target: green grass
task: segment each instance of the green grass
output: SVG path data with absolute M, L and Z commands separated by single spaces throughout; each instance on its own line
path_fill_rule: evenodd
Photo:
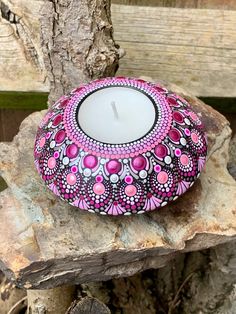
M 48 93 L 38 92 L 15 92 L 1 91 L 0 94 L 0 109 L 28 109 L 38 111 L 38 110 L 42 110 L 47 108 L 47 103 Z
M 26 109 L 38 111 L 38 110 L 42 110 L 47 108 L 47 103 L 48 93 L 38 92 L 16 92 L 0 91 L 0 109 Z M 223 113 L 236 113 L 236 98 L 206 97 L 200 97 L 200 99 L 217 110 Z

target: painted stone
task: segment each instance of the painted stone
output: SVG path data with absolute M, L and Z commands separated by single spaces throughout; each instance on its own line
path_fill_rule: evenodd
M 187 101 L 159 84 L 138 79 L 123 77 L 115 77 L 96 80 L 73 90 L 70 94 L 62 97 L 49 109 L 39 127 L 35 142 L 34 154 L 36 167 L 40 175 L 50 189 L 68 203 L 81 209 L 106 215 L 129 215 L 135 213 L 139 214 L 154 210 L 167 204 L 176 199 L 190 188 L 198 178 L 205 164 L 207 152 L 207 144 L 203 125 L 197 113 L 195 113 Z M 89 137 L 80 127 L 76 117 L 79 107 L 85 97 L 99 89 L 111 86 L 124 86 L 134 88 L 147 95 L 152 101 L 156 111 L 156 119 L 154 124 L 147 134 L 135 141 L 122 144 L 110 144 L 102 143 Z

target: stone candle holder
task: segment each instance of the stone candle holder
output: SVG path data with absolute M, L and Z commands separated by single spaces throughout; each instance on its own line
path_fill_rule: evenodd
M 34 155 L 36 168 L 50 190 L 66 202 L 83 210 L 104 215 L 129 215 L 135 213 L 140 214 L 154 210 L 175 200 L 192 186 L 200 174 L 206 161 L 207 145 L 202 123 L 199 117 L 193 110 L 187 101 L 159 84 L 147 82 L 143 80 L 123 77 L 100 79 L 74 89 L 69 95 L 63 96 L 50 108 L 40 124 L 35 141 Z M 78 111 L 85 98 L 99 90 L 115 86 L 131 88 L 145 94 L 152 102 L 155 109 L 155 122 L 149 131 L 140 138 L 131 142 L 115 144 L 101 142 L 87 135 L 81 127 L 78 121 Z

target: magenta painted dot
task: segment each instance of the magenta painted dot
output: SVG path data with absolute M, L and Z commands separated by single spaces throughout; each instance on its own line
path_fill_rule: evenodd
M 181 164 L 185 166 L 189 164 L 189 159 L 187 155 L 186 154 L 182 154 L 180 158 L 180 160 Z
M 146 165 L 146 161 L 145 157 L 144 157 L 140 155 L 140 156 L 135 157 L 132 161 L 132 165 L 135 170 L 139 171 L 145 169 Z
M 71 169 L 72 173 L 77 173 L 78 171 L 78 167 L 76 166 L 72 166 Z
M 161 170 L 161 166 L 159 165 L 155 165 L 154 167 L 154 171 L 157 173 L 159 173 Z
M 46 139 L 49 139 L 51 135 L 51 132 L 48 132 L 46 135 Z
M 79 149 L 77 145 L 75 144 L 70 144 L 66 149 L 66 155 L 70 158 L 74 158 L 78 155 Z
M 155 88 L 158 92 L 162 92 L 160 93 L 167 91 L 163 88 L 158 86 L 155 86 Z
M 170 105 L 175 106 L 177 105 L 178 106 L 176 99 L 172 97 L 167 97 L 167 99 Z
M 160 145 L 156 146 L 154 152 L 155 150 L 155 155 L 160 158 L 164 158 L 167 154 L 167 150 L 166 146 L 162 145 L 164 144 L 158 144 Z
M 55 168 L 56 164 L 56 159 L 54 157 L 50 157 L 48 160 L 48 164 L 47 162 L 49 168 L 51 169 Z
M 93 189 L 94 193 L 98 195 L 102 195 L 105 191 L 105 186 L 101 183 L 95 183 L 93 187 Z
M 119 172 L 121 169 L 121 163 L 117 160 L 113 159 L 115 160 L 111 160 L 106 164 L 106 168 L 107 170 L 110 174 L 115 174 Z
M 176 122 L 181 123 L 182 123 L 184 119 L 181 113 L 176 111 L 174 112 L 173 113 L 173 117 Z
M 56 133 L 55 137 L 55 141 L 58 143 L 62 143 L 64 140 L 66 135 L 64 130 L 60 130 Z
M 157 178 L 158 182 L 161 184 L 165 184 L 168 180 L 168 174 L 164 171 L 162 171 L 158 173 Z
M 178 147 L 176 150 L 175 148 L 175 156 L 179 157 L 181 155 L 181 151 Z
M 189 129 L 187 128 L 186 127 L 184 131 L 187 136 L 190 136 L 191 133 Z
M 66 176 L 66 180 L 69 185 L 74 185 L 75 184 L 77 180 L 76 181 L 76 177 L 74 173 L 70 173 Z
M 96 182 L 103 182 L 103 177 L 101 175 L 97 175 L 96 178 Z
M 192 134 L 191 132 L 191 138 L 193 142 L 197 144 L 199 140 L 199 138 L 197 134 L 193 132 Z
M 129 185 L 127 186 L 126 186 L 125 190 L 125 194 L 130 197 L 134 196 L 137 192 L 137 188 L 133 185 Z
M 60 103 L 59 108 L 63 108 L 67 105 L 68 101 L 68 99 L 65 99 Z
M 84 166 L 90 169 L 95 168 L 97 166 L 98 162 L 98 160 L 96 156 L 92 155 L 88 155 L 84 157 Z
M 56 116 L 53 121 L 53 126 L 57 126 L 60 122 L 61 124 L 62 119 L 62 115 L 60 114 Z
M 39 142 L 39 145 L 41 149 L 45 144 L 46 140 L 45 137 L 42 137 Z
M 127 176 L 125 177 L 125 181 L 127 184 L 131 184 L 133 181 L 133 177 L 131 176 Z
M 57 158 L 55 159 L 59 158 L 59 153 L 60 152 L 56 151 L 54 153 L 54 158 Z
M 178 130 L 173 128 L 173 129 L 170 130 L 168 134 L 171 140 L 175 142 L 178 142 L 180 138 L 180 134 Z

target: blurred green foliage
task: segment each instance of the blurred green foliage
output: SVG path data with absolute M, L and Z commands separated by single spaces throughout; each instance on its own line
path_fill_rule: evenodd
M 47 103 L 48 93 L 38 92 L 15 92 L 1 91 L 0 94 L 0 109 L 32 109 L 36 111 L 44 109 L 48 108 L 47 107 Z
M 0 91 L 0 109 L 28 109 L 37 111 L 42 110 L 47 108 L 47 103 L 48 93 L 38 92 L 16 92 Z M 232 98 L 204 97 L 200 97 L 200 99 L 217 110 L 223 113 L 236 113 L 236 98 Z

